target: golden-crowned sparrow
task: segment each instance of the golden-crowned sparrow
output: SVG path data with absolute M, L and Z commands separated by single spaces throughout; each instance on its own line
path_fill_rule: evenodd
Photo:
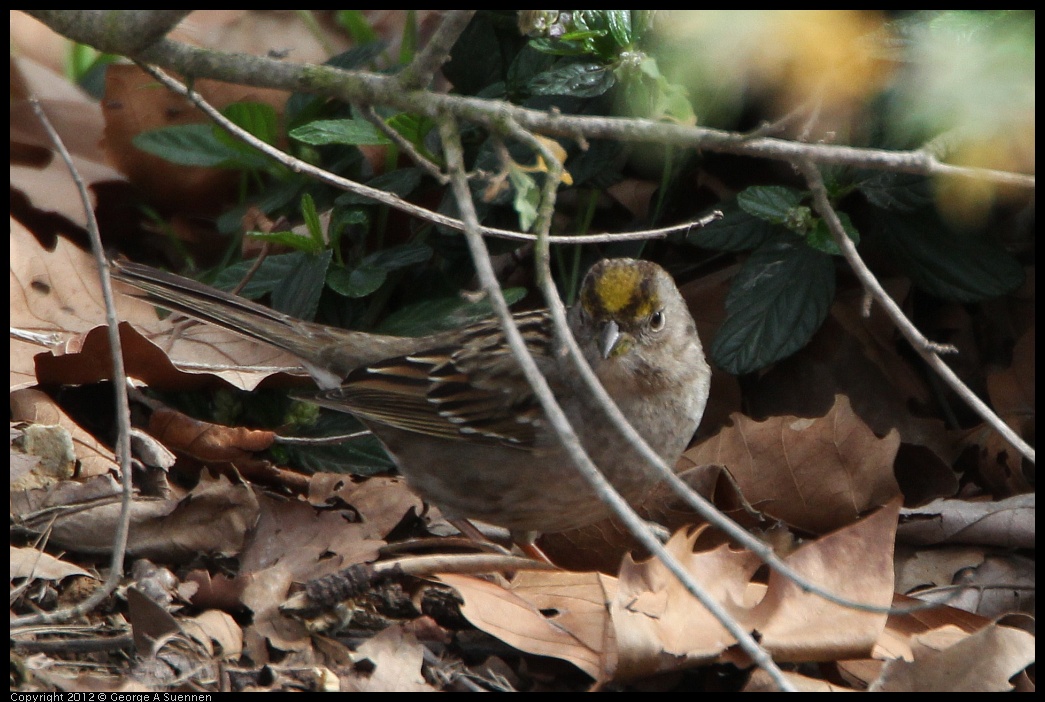
M 452 518 L 477 519 L 507 528 L 518 538 L 537 532 L 555 532 L 582 527 L 610 516 L 610 512 L 570 463 L 512 355 L 496 320 L 485 320 L 463 328 L 419 338 L 388 337 L 305 322 L 188 279 L 125 261 L 114 265 L 114 277 L 146 293 L 146 297 L 161 306 L 281 348 L 299 357 L 322 389 L 311 401 L 355 415 L 381 440 L 414 490 Z M 700 422 L 709 392 L 710 371 L 692 317 L 671 277 L 655 263 L 631 259 L 605 259 L 593 265 L 584 280 L 577 303 L 569 312 L 569 326 L 598 378 L 632 425 L 670 466 L 678 459 Z M 638 453 L 612 425 L 585 385 L 555 335 L 547 310 L 516 313 L 515 322 L 589 455 L 626 500 L 639 501 L 658 480 Z

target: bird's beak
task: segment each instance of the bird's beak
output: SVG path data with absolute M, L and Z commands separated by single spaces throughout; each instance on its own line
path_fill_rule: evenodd
M 611 320 L 605 323 L 602 328 L 598 337 L 599 345 L 599 350 L 603 358 L 608 358 L 617 352 L 616 348 L 621 337 L 619 328 L 616 322 Z

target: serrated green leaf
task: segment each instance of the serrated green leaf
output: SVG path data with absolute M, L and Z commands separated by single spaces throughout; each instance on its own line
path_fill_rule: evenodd
M 400 134 L 419 150 L 421 154 L 430 160 L 438 160 L 428 149 L 425 143 L 425 139 L 435 126 L 435 122 L 428 117 L 407 113 L 399 113 L 386 120 L 386 124 Z
M 825 319 L 834 296 L 835 276 L 832 258 L 814 250 L 790 233 L 782 233 L 753 252 L 733 282 L 725 303 L 727 315 L 711 346 L 711 354 L 716 364 L 734 375 L 753 372 L 790 355 L 805 345 Z
M 137 148 L 180 165 L 207 167 L 229 167 L 241 156 L 241 152 L 230 147 L 217 138 L 211 125 L 207 124 L 174 125 L 173 126 L 141 133 L 134 137 L 133 142 Z
M 351 298 L 360 298 L 371 294 L 381 287 L 387 277 L 387 271 L 381 268 L 373 267 L 364 264 L 354 269 L 350 270 L 342 268 L 334 268 L 327 274 L 327 285 L 338 294 Z
M 842 253 L 827 225 L 823 219 L 817 218 L 813 227 L 805 237 L 806 243 L 813 248 L 833 256 L 841 256 Z M 838 216 L 847 235 L 855 245 L 859 245 L 860 241 L 859 233 L 846 213 L 839 211 Z
M 736 252 L 752 250 L 768 241 L 773 237 L 782 233 L 781 227 L 741 210 L 734 201 L 720 208 L 723 212 L 723 217 L 699 229 L 694 230 L 686 235 L 686 241 L 696 246 L 716 250 Z
M 297 318 L 307 320 L 314 319 L 333 253 L 329 249 L 316 254 L 308 254 L 299 252 L 283 255 L 277 266 L 285 272 L 272 292 L 272 308 Z M 272 260 L 271 256 L 262 264 L 262 268 Z
M 586 98 L 595 97 L 603 94 L 613 86 L 616 80 L 613 71 L 607 66 L 593 62 L 577 62 L 553 68 L 538 75 L 529 83 L 530 92 L 535 95 L 563 95 Z
M 864 195 L 871 204 L 883 209 L 905 212 L 928 207 L 934 202 L 930 178 L 924 175 L 887 172 L 874 172 L 856 184 L 856 188 Z
M 377 129 L 375 125 L 364 119 L 343 119 L 339 120 L 318 120 L 294 129 L 288 134 L 293 138 L 313 146 L 334 144 L 347 145 L 383 145 L 391 143 L 389 139 Z
M 631 10 L 605 10 L 606 21 L 611 35 L 619 47 L 625 47 L 629 45 L 634 41 L 632 33 Z
M 976 302 L 1010 293 L 1023 283 L 1024 273 L 1020 263 L 999 245 L 985 238 L 956 233 L 948 228 L 932 210 L 915 213 L 901 213 L 879 210 L 873 224 L 876 232 L 881 236 L 895 259 L 907 272 L 918 287 L 940 298 L 960 302 Z
M 795 189 L 782 186 L 751 186 L 737 195 L 737 202 L 741 209 L 750 214 L 775 224 L 784 225 L 792 209 L 798 206 L 801 202 L 802 194 Z

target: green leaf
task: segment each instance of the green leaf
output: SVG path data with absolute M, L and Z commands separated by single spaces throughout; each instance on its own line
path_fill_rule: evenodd
M 237 102 L 227 106 L 221 111 L 227 118 L 235 124 L 267 144 L 274 144 L 279 136 L 278 116 L 271 105 L 253 102 Z
M 418 243 L 410 243 L 379 251 L 366 257 L 357 267 L 351 270 L 340 268 L 334 268 L 328 273 L 327 284 L 336 292 L 346 297 L 359 298 L 370 294 L 377 290 L 386 280 L 388 272 L 427 261 L 432 255 L 431 247 Z
M 381 287 L 387 277 L 387 270 L 377 267 L 372 267 L 364 264 L 354 269 L 334 268 L 330 270 L 327 276 L 327 285 L 335 292 L 343 296 L 351 298 L 360 298 L 371 294 Z
M 835 276 L 832 258 L 814 250 L 797 237 L 782 233 L 754 251 L 739 272 L 726 299 L 726 320 L 720 328 L 711 347 L 711 354 L 716 364 L 734 375 L 753 372 L 790 355 L 805 345 L 825 319 L 834 296 Z
M 395 130 L 414 146 L 418 149 L 421 154 L 430 160 L 439 162 L 438 158 L 430 152 L 424 140 L 436 125 L 433 120 L 425 116 L 406 113 L 399 113 L 386 120 L 386 125 Z
M 241 155 L 240 151 L 229 146 L 218 139 L 211 125 L 207 124 L 174 125 L 173 126 L 141 133 L 134 137 L 133 142 L 137 148 L 180 165 L 207 167 L 230 167 Z
M 813 227 L 805 236 L 806 243 L 813 248 L 833 256 L 841 256 L 842 253 L 823 218 L 817 218 Z M 852 223 L 848 215 L 844 212 L 839 211 L 837 213 L 847 235 L 857 246 L 860 242 L 860 236 L 858 231 Z
M 387 271 L 396 270 L 428 261 L 434 252 L 429 245 L 414 242 L 396 246 L 376 252 L 366 257 L 363 262 L 365 265 Z
M 272 304 L 273 308 L 302 320 L 316 320 L 316 311 L 319 307 L 327 272 L 333 252 L 327 250 L 317 254 L 293 253 L 280 257 L 279 267 L 284 268 L 285 273 L 279 283 L 272 291 Z M 272 257 L 265 259 L 262 268 L 271 261 Z
M 375 42 L 379 37 L 377 33 L 371 26 L 366 16 L 362 11 L 356 10 L 339 10 L 335 16 L 337 21 L 349 34 L 352 38 L 354 44 L 367 44 Z
M 301 204 L 301 209 L 305 223 L 313 244 L 321 250 L 324 246 L 324 238 L 321 223 L 315 205 L 313 198 L 310 194 L 306 193 L 302 195 Z
M 364 119 L 341 119 L 339 120 L 318 120 L 292 130 L 289 135 L 293 138 L 311 145 L 328 145 L 332 144 L 349 145 L 383 145 L 391 143 L 389 139 L 377 129 L 375 125 Z
M 986 238 L 957 233 L 949 229 L 932 209 L 918 213 L 902 213 L 880 210 L 874 221 L 874 231 L 881 237 L 897 262 L 905 269 L 917 286 L 939 298 L 961 302 L 976 302 L 1010 293 L 1022 284 L 1024 277 L 1023 269 L 1019 262 L 999 245 Z
M 602 95 L 614 85 L 616 79 L 612 70 L 607 66 L 593 62 L 578 62 L 559 66 L 538 75 L 530 82 L 529 88 L 533 95 L 563 95 L 586 98 Z
M 252 239 L 275 244 L 292 248 L 296 250 L 311 253 L 318 253 L 324 249 L 322 243 L 318 244 L 309 236 L 304 236 L 292 231 L 270 232 L 272 233 L 254 232 L 247 232 Z
M 737 195 L 737 202 L 741 209 L 750 214 L 775 224 L 785 225 L 793 208 L 797 207 L 801 201 L 803 195 L 797 190 L 781 186 L 751 186 Z
M 631 10 L 605 10 L 606 19 L 609 29 L 611 35 L 620 47 L 625 47 L 631 44 L 634 40 L 632 32 Z
M 449 297 L 430 300 L 426 300 L 404 307 L 387 317 L 379 326 L 378 332 L 398 336 L 420 336 L 458 328 L 493 315 L 489 301 L 470 302 L 460 297 Z M 513 304 L 524 297 L 526 292 L 524 288 L 508 288 L 503 291 L 509 305 Z
M 886 172 L 876 172 L 870 174 L 855 185 L 871 204 L 883 209 L 906 212 L 928 207 L 934 202 L 930 178 L 924 175 Z
M 537 211 L 540 201 L 540 191 L 531 175 L 518 168 L 512 167 L 509 171 L 509 179 L 512 184 L 515 195 L 514 202 L 514 207 L 519 216 L 520 227 L 521 231 L 529 231 L 537 217 Z
M 694 230 L 686 235 L 686 241 L 696 246 L 716 250 L 736 252 L 751 250 L 756 248 L 782 232 L 780 227 L 740 209 L 736 202 L 731 202 L 720 208 L 723 212 L 723 217 L 702 228 Z
M 367 182 L 368 186 L 404 197 L 417 188 L 421 181 L 421 170 L 416 168 L 401 168 L 376 177 Z M 365 196 L 352 193 L 344 193 L 336 198 L 335 204 L 340 207 L 356 205 L 374 205 L 375 201 Z

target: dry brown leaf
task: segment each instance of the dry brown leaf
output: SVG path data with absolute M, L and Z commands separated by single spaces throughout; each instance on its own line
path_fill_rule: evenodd
M 157 408 L 150 417 L 148 431 L 171 450 L 185 453 L 205 462 L 255 462 L 253 454 L 270 448 L 275 438 L 274 432 L 265 430 L 253 430 L 242 427 L 230 427 L 194 419 L 182 413 L 165 408 Z
M 43 382 L 54 384 L 83 384 L 111 378 L 111 364 L 104 324 L 104 309 L 93 257 L 61 238 L 53 251 L 47 251 L 22 227 L 12 220 L 10 276 L 11 312 L 11 388 L 24 387 Z M 130 295 L 118 293 L 132 289 L 117 284 L 117 318 L 130 323 L 147 339 L 122 333 L 128 375 L 160 388 L 185 388 L 193 376 L 184 373 L 217 376 L 240 388 L 252 390 L 263 380 L 279 372 L 307 376 L 296 359 L 289 354 L 207 325 L 160 318 L 155 307 Z M 163 368 L 165 353 L 182 373 Z
M 760 565 L 753 555 L 723 547 L 687 558 L 687 568 L 731 612 L 745 630 L 760 632 L 762 645 L 778 660 L 793 661 L 828 660 L 862 651 L 869 652 L 885 624 L 885 615 L 856 611 L 829 603 L 816 595 L 807 593 L 773 571 L 767 586 L 750 584 L 750 577 Z M 627 673 L 646 675 L 657 670 L 673 669 L 684 656 L 704 661 L 734 645 L 731 637 L 664 572 L 660 564 L 652 560 L 644 565 L 646 581 L 656 572 L 661 585 L 644 593 L 632 592 L 631 597 L 641 596 L 652 604 L 664 600 L 663 612 L 648 606 L 644 618 L 638 618 L 633 606 L 614 610 L 615 622 L 621 644 L 622 670 L 626 658 L 634 665 Z M 869 604 L 889 604 L 892 592 L 892 537 L 898 506 L 896 502 L 860 522 L 802 546 L 784 560 L 807 578 L 833 594 Z M 625 635 L 636 644 L 635 632 L 646 630 L 643 659 L 625 648 Z M 627 568 L 624 569 L 616 603 L 627 603 Z M 725 658 L 746 664 L 739 652 L 730 651 Z
M 611 611 L 618 634 L 619 664 L 616 674 L 623 679 L 632 679 L 713 661 L 736 642 L 723 626 L 681 586 L 675 578 L 655 559 L 637 564 L 626 558 L 621 570 L 620 583 Z M 746 551 L 735 551 L 723 544 L 710 551 L 693 553 L 690 546 L 699 533 L 687 538 L 681 531 L 668 542 L 667 549 L 703 587 L 712 598 L 746 629 L 751 604 L 745 597 L 751 578 L 762 564 L 756 555 Z
M 987 374 L 987 387 L 992 405 L 996 412 L 1019 436 L 1033 440 L 1035 425 L 1035 335 L 1033 325 L 1020 337 L 1014 348 L 1011 368 Z M 980 439 L 980 475 L 985 484 L 998 496 L 1006 496 L 1033 491 L 1034 487 L 1025 472 L 1023 457 L 996 431 L 988 430 L 972 434 Z
M 1006 692 L 1013 690 L 1009 680 L 1035 660 L 1034 637 L 1024 631 L 1001 626 L 993 623 L 970 636 L 954 626 L 934 630 L 915 636 L 912 643 L 913 661 L 895 660 L 886 663 L 879 679 L 872 684 L 871 691 L 894 692 Z
M 918 508 L 904 509 L 901 514 L 902 522 L 897 533 L 898 538 L 907 543 L 924 545 L 946 543 L 982 544 L 1011 548 L 1035 548 L 1035 495 L 1031 493 L 991 502 L 974 502 L 962 500 L 937 500 Z
M 79 464 L 78 474 L 81 478 L 113 472 L 119 473 L 113 451 L 100 442 L 76 423 L 46 394 L 37 390 L 25 389 L 13 392 L 10 396 L 10 409 L 12 421 L 28 422 L 61 426 L 68 432 L 72 442 L 75 457 Z
M 316 14 L 314 22 L 305 22 L 298 12 L 289 10 L 207 10 L 191 12 L 171 33 L 171 38 L 197 46 L 262 56 L 274 53 L 282 60 L 293 62 L 323 63 L 332 55 L 349 48 L 344 31 L 338 31 L 320 14 Z
M 234 659 L 239 657 L 242 652 L 243 642 L 243 634 L 241 628 L 229 614 L 222 611 L 212 609 L 203 612 L 195 617 L 179 620 L 179 625 L 184 632 L 213 652 L 212 643 L 217 643 L 220 648 L 221 657 L 227 659 Z
M 739 266 L 734 266 L 710 275 L 704 276 L 681 286 L 680 290 L 692 314 L 701 338 L 707 340 L 713 338 L 725 319 L 725 301 Z M 699 441 L 712 436 L 728 423 L 731 415 L 742 410 L 742 395 L 737 377 L 712 365 L 711 386 L 707 405 L 695 438 Z
M 954 583 L 965 588 L 955 596 L 954 587 L 946 586 L 921 590 L 916 593 L 917 597 L 924 600 L 946 600 L 950 607 L 968 611 L 993 620 L 1007 614 L 1022 612 L 1033 615 L 1035 611 L 1036 571 L 1034 560 L 1011 552 L 988 556 L 983 562 L 975 567 L 966 568 L 955 574 Z
M 130 531 L 127 548 L 127 555 L 161 561 L 185 562 L 203 553 L 235 553 L 239 551 L 249 530 L 257 519 L 257 504 L 252 489 L 246 485 L 233 485 L 225 477 L 212 478 L 205 473 L 197 486 L 181 499 L 163 499 L 137 496 L 132 502 Z M 85 554 L 104 555 L 110 552 L 120 513 L 120 486 L 108 476 L 98 476 L 83 482 L 68 481 L 57 490 L 33 491 L 12 497 L 12 515 L 27 515 L 22 525 L 33 530 L 51 529 L 50 544 Z
M 424 653 L 423 648 L 412 633 L 403 631 L 399 625 L 392 625 L 383 630 L 358 647 L 358 658 L 364 658 L 372 662 L 375 668 L 371 675 L 363 681 L 357 679 L 351 680 L 360 692 L 435 692 L 436 690 L 424 680 L 421 671 Z
M 755 607 L 754 614 L 764 620 L 755 626 L 763 635 L 762 643 L 777 659 L 795 661 L 831 660 L 856 656 L 862 651 L 869 652 L 886 625 L 886 615 L 858 610 L 831 603 L 817 595 L 805 592 L 784 576 L 772 570 L 765 598 Z M 893 551 L 900 500 L 896 499 L 873 514 L 852 525 L 802 546 L 785 558 L 786 562 L 807 579 L 829 592 L 857 602 L 883 607 L 891 604 L 894 588 Z
M 358 482 L 343 474 L 317 473 L 310 477 L 308 499 L 315 506 L 328 506 L 342 502 L 358 512 L 367 538 L 382 538 L 394 528 L 412 508 L 419 515 L 423 509 L 423 501 L 407 485 L 404 479 L 399 477 L 373 476 Z
M 59 580 L 71 576 L 83 576 L 96 579 L 96 576 L 72 564 L 33 548 L 21 548 L 10 546 L 10 577 L 12 581 L 17 578 L 29 578 L 51 580 Z
M 479 578 L 444 574 L 439 577 L 457 589 L 465 601 L 462 611 L 472 624 L 521 650 L 568 660 L 600 682 L 638 678 L 719 660 L 745 665 L 751 663 L 733 649 L 735 641 L 709 612 L 699 605 L 655 558 L 638 565 L 628 559 L 622 567 L 620 581 L 594 573 L 532 574 L 517 580 L 509 590 Z M 765 586 L 750 581 L 762 564 L 755 555 L 723 546 L 693 554 L 692 543 L 699 535 L 679 532 L 666 547 L 724 608 L 748 631 L 757 630 L 765 647 L 780 661 L 832 660 L 840 656 L 868 655 L 885 627 L 886 615 L 851 610 L 804 591 L 774 572 Z M 893 589 L 892 548 L 899 501 L 893 503 L 855 524 L 802 546 L 785 559 L 793 568 L 828 591 L 853 600 L 883 606 L 891 602 Z M 606 602 L 612 602 L 608 611 L 613 623 L 606 622 Z
M 722 464 L 730 471 L 748 502 L 757 509 L 802 530 L 823 533 L 852 522 L 869 509 L 884 504 L 900 493 L 891 469 L 900 441 L 895 431 L 880 440 L 854 413 L 846 397 L 837 395 L 834 407 L 821 419 L 807 419 L 791 416 L 774 417 L 760 423 L 740 415 L 733 415 L 734 425 L 721 431 L 717 436 L 686 452 L 686 458 L 696 464 Z
M 439 578 L 456 589 L 465 600 L 461 612 L 476 627 L 523 651 L 567 660 L 597 680 L 609 679 L 615 663 L 614 648 L 606 607 L 613 598 L 617 580 L 599 573 L 578 573 L 563 572 L 522 574 L 518 578 L 520 589 L 505 589 L 491 582 L 472 577 L 453 574 L 441 574 Z
M 870 321 L 862 316 L 862 295 L 841 291 L 829 318 L 805 348 L 769 369 L 746 395 L 750 415 L 758 418 L 785 415 L 816 417 L 825 415 L 840 393 L 848 398 L 854 411 L 877 436 L 885 436 L 894 429 L 900 433 L 902 462 L 896 466 L 898 478 L 909 501 L 921 501 L 955 494 L 957 484 L 951 467 L 960 451 L 957 437 L 947 430 L 946 425 L 928 413 L 933 401 L 922 372 L 897 352 L 896 332 L 891 322 L 874 306 Z
M 627 210 L 636 220 L 646 220 L 651 199 L 660 186 L 658 182 L 633 178 L 627 178 L 606 188 L 605 192 Z
M 139 149 L 133 144 L 133 139 L 143 132 L 171 126 L 207 122 L 207 117 L 186 99 L 158 86 L 155 80 L 133 64 L 113 64 L 107 68 L 105 90 L 102 108 L 105 121 L 103 147 L 111 163 L 144 194 L 149 202 L 165 211 L 176 208 L 202 216 L 217 216 L 226 202 L 231 201 L 238 175 L 230 170 L 179 165 Z M 230 101 L 223 101 L 219 109 Z
M 75 225 L 85 227 L 86 217 L 80 195 L 63 160 L 58 157 L 51 140 L 26 100 L 29 95 L 35 96 L 62 139 L 81 177 L 90 189 L 104 182 L 123 181 L 123 177 L 107 163 L 98 143 L 103 123 L 99 104 L 74 86 L 61 74 L 23 57 L 11 56 L 12 77 L 19 89 L 17 96 L 13 94 L 10 106 L 10 135 L 12 152 L 34 149 L 45 155 L 41 163 L 12 158 L 10 178 L 12 189 L 21 192 L 30 206 L 37 210 L 57 213 Z
M 341 511 L 319 511 L 304 501 L 279 499 L 263 495 L 258 500 L 260 512 L 258 521 L 240 555 L 240 569 L 236 579 L 242 587 L 242 603 L 252 609 L 254 617 L 252 628 L 281 650 L 300 650 L 310 646 L 308 634 L 299 622 L 283 616 L 279 610 L 293 582 L 303 582 L 335 572 L 350 565 L 374 559 L 384 542 L 370 537 L 364 525 L 350 522 Z M 257 661 L 266 660 L 267 655 L 257 647 L 264 647 L 264 642 L 248 638 L 247 651 Z
M 896 573 L 896 592 L 909 595 L 916 591 L 934 587 L 950 585 L 958 572 L 967 569 L 974 569 L 983 563 L 985 557 L 983 548 L 967 547 L 950 547 L 931 549 L 913 549 L 909 547 L 897 546 L 895 563 Z

